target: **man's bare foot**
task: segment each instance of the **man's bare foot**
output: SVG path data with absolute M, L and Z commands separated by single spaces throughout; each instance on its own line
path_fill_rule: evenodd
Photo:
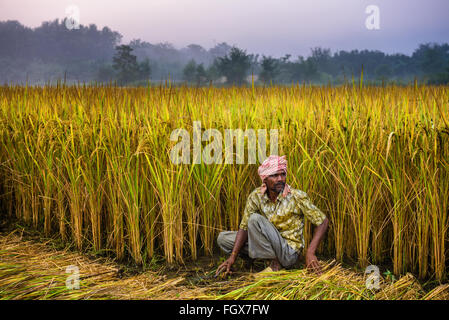
M 271 259 L 271 263 L 270 266 L 273 271 L 277 271 L 281 270 L 282 267 L 277 259 L 273 259 L 272 261 Z

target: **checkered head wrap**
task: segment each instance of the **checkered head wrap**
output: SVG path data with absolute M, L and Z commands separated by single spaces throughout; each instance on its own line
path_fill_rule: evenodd
M 262 194 L 266 192 L 267 187 L 265 183 L 265 179 L 269 176 L 277 173 L 283 170 L 287 175 L 287 161 L 285 156 L 270 155 L 258 168 L 258 173 L 263 183 L 260 191 Z M 286 184 L 282 195 L 285 197 L 290 191 L 290 187 Z

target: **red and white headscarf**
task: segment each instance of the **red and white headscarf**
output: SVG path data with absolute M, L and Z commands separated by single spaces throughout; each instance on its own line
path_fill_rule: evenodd
M 258 168 L 258 173 L 263 183 L 260 190 L 262 194 L 266 191 L 267 187 L 264 181 L 268 176 L 275 174 L 281 171 L 285 172 L 287 175 L 287 161 L 285 156 L 270 155 Z M 290 188 L 286 183 L 282 194 L 284 197 L 290 192 Z

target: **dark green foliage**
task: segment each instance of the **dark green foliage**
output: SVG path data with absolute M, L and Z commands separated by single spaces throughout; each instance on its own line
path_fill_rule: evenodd
M 445 71 L 435 74 L 431 76 L 428 82 L 429 84 L 442 85 L 449 84 L 449 66 L 448 66 Z
M 245 53 L 247 52 L 236 47 L 232 47 L 229 53 L 223 57 L 217 58 L 217 66 L 218 70 L 221 75 L 226 77 L 227 84 L 240 86 L 246 83 L 245 79 L 251 66 L 251 56 Z
M 144 61 L 139 64 L 139 68 L 137 80 L 147 80 L 149 79 L 151 74 L 151 70 L 150 63 L 148 58 L 147 57 Z
M 184 67 L 183 72 L 183 80 L 188 81 L 186 82 L 192 83 L 195 81 L 196 75 L 196 70 L 197 66 L 195 61 L 193 60 L 192 60 Z
M 127 83 L 137 78 L 139 69 L 138 70 L 137 57 L 131 54 L 132 50 L 130 46 L 125 45 L 121 45 L 116 47 L 116 53 L 113 58 L 113 67 L 116 71 L 118 76 L 119 83 Z
M 137 57 L 131 53 L 133 49 L 129 46 L 126 45 L 116 46 L 116 53 L 113 58 L 113 67 L 116 71 L 117 79 L 121 84 L 126 84 L 132 81 L 139 80 L 144 80 L 149 78 L 151 69 L 150 70 L 149 60 L 147 59 L 143 62 L 139 64 L 137 61 Z
M 262 70 L 259 75 L 260 80 L 264 83 L 268 84 L 274 81 L 275 79 L 279 74 L 279 64 L 278 60 L 271 57 L 269 57 L 263 56 L 261 63 L 261 66 Z
M 110 65 L 105 64 L 105 65 L 99 67 L 97 75 L 97 80 L 101 82 L 110 82 L 114 80 L 115 80 L 116 76 L 114 68 Z
M 191 84 L 194 84 L 198 86 L 203 86 L 210 82 L 213 76 L 214 75 L 211 76 L 208 71 L 210 71 L 205 69 L 203 63 L 199 64 L 197 64 L 193 59 L 184 67 L 183 72 L 183 80 Z
M 209 81 L 209 77 L 203 65 L 204 64 L 199 64 L 196 69 L 196 83 L 201 86 L 207 84 Z
M 99 29 L 94 23 L 87 26 L 80 25 L 78 29 L 68 29 L 63 21 L 57 20 L 44 22 L 39 27 L 29 28 L 16 21 L 0 21 L 0 83 L 6 82 L 42 84 L 48 81 L 65 80 L 69 83 L 78 82 L 118 80 L 123 83 L 146 82 L 150 75 L 157 81 L 186 81 L 191 84 L 203 86 L 210 83 L 219 84 L 221 77 L 226 77 L 228 85 L 243 85 L 250 74 L 259 75 L 259 84 L 290 84 L 294 82 L 303 82 L 315 84 L 341 84 L 353 77 L 357 81 L 360 77 L 362 64 L 364 82 L 378 84 L 385 82 L 409 83 L 415 80 L 432 84 L 447 84 L 449 76 L 449 44 L 424 43 L 420 45 L 411 56 L 400 54 L 386 54 L 377 50 L 365 50 L 337 51 L 332 54 L 329 48 L 312 48 L 308 57 L 287 54 L 280 58 L 264 57 L 259 61 L 257 54 L 247 54 L 244 50 L 229 46 L 226 42 L 219 43 L 208 50 L 197 44 L 191 44 L 181 49 L 177 49 L 170 43 L 153 44 L 137 39 L 129 43 L 129 62 L 125 59 L 113 68 L 113 57 L 122 37 L 119 33 L 106 27 Z M 194 60 L 194 69 L 192 64 L 187 67 Z

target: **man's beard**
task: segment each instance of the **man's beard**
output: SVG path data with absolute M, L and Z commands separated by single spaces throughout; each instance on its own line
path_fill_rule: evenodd
M 280 193 L 284 190 L 285 185 L 286 184 L 282 182 L 280 183 L 275 184 L 271 190 L 271 191 L 279 194 Z

